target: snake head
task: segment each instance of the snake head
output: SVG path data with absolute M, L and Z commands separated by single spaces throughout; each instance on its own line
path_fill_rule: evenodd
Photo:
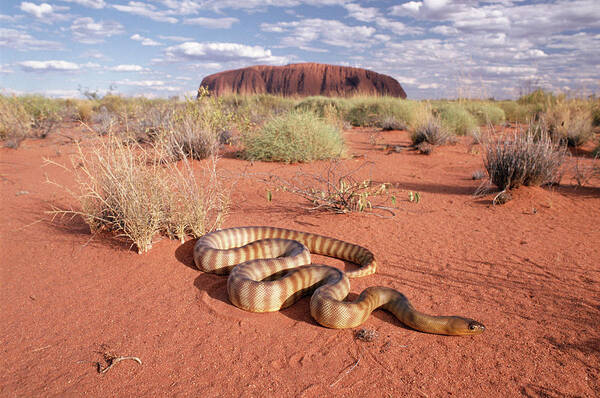
M 481 323 L 472 319 L 458 316 L 454 316 L 452 317 L 448 317 L 448 323 L 446 329 L 443 334 L 454 335 L 474 335 L 483 333 L 485 330 L 485 326 Z
M 481 323 L 478 322 L 474 320 L 470 320 L 468 327 L 468 330 L 471 332 L 468 334 L 479 334 L 484 332 L 485 330 L 485 326 Z
M 471 335 L 480 334 L 485 331 L 485 326 L 481 323 L 472 319 L 466 318 L 462 318 L 460 324 L 461 322 L 462 326 L 456 329 L 456 334 L 463 335 Z

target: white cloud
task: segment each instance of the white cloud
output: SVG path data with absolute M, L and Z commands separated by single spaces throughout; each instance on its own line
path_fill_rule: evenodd
M 178 36 L 158 35 L 159 38 L 163 40 L 168 40 L 172 41 L 179 42 L 193 41 L 194 39 L 189 37 L 179 36 Z
M 334 46 L 350 48 L 357 47 L 363 47 L 372 42 L 372 36 L 377 32 L 375 28 L 367 26 L 350 26 L 335 20 L 325 20 L 316 18 L 290 22 L 266 23 L 260 24 L 261 30 L 268 32 L 285 33 L 289 33 L 281 41 L 282 45 L 290 47 L 305 47 L 312 42 L 317 41 Z
M 446 36 L 455 35 L 459 33 L 458 29 L 454 27 L 449 26 L 445 25 L 438 25 L 430 29 L 431 32 Z
M 42 93 L 46 96 L 56 98 L 62 98 L 66 99 L 79 97 L 82 95 L 81 94 L 78 90 L 74 89 L 54 89 L 50 90 L 46 90 Z
M 10 67 L 10 65 L 0 65 L 0 73 L 8 74 L 13 73 L 14 73 L 14 69 L 13 71 Z
M 544 51 L 537 49 L 530 49 L 523 52 L 519 53 L 515 55 L 515 59 L 519 60 L 524 59 L 528 59 L 543 58 L 548 57 L 548 53 L 547 55 Z
M 143 71 L 146 69 L 139 65 L 127 64 L 121 64 L 123 65 L 119 65 L 112 67 L 108 68 L 109 70 L 119 72 L 136 72 Z
M 273 64 L 279 64 L 287 62 L 287 58 L 272 55 L 271 51 L 260 46 L 249 46 L 237 43 L 215 42 L 206 42 L 202 43 L 196 42 L 186 42 L 181 44 L 166 48 L 165 53 L 167 60 L 197 60 L 205 62 L 232 62 L 236 61 L 253 62 L 259 62 Z
M 420 89 L 437 89 L 441 86 L 439 84 L 435 83 L 425 83 L 423 84 L 419 84 L 417 87 Z
M 24 71 L 29 72 L 39 72 L 62 71 L 76 71 L 80 69 L 80 67 L 78 64 L 66 61 L 60 60 L 49 60 L 47 61 L 24 61 L 17 63 Z
M 270 7 L 295 7 L 303 5 L 307 5 L 319 7 L 326 6 L 332 6 L 336 5 L 341 6 L 351 1 L 347 0 L 241 0 L 205 0 L 200 3 L 198 8 L 206 9 L 210 9 L 218 12 L 224 9 L 239 9 L 252 10 L 253 12 L 264 11 Z M 181 3 L 178 1 L 174 1 L 174 0 L 169 3 Z M 189 0 L 183 0 L 180 2 L 185 2 Z M 161 2 L 166 3 L 166 1 L 164 0 Z
M 226 18 L 214 18 L 198 17 L 196 18 L 184 19 L 184 24 L 198 25 L 209 28 L 218 28 L 229 29 L 235 23 L 239 22 L 239 19 L 230 17 Z
M 73 33 L 74 39 L 82 43 L 90 44 L 101 43 L 108 37 L 124 33 L 124 28 L 120 23 L 113 21 L 101 21 L 97 22 L 89 17 L 83 17 L 74 20 L 70 28 Z
M 185 91 L 181 87 L 173 86 L 173 82 L 169 81 L 168 82 L 160 80 L 147 80 L 135 81 L 127 79 L 123 79 L 115 82 L 118 87 L 119 85 L 140 88 L 144 90 L 153 90 L 164 93 L 167 92 L 172 93 Z M 143 93 L 147 97 L 155 96 L 157 94 L 151 94 Z M 142 93 L 137 92 L 138 95 Z
M 48 23 L 59 20 L 65 20 L 71 17 L 63 12 L 69 9 L 67 7 L 53 6 L 47 3 L 36 4 L 29 2 L 21 2 L 20 6 L 20 10 L 35 17 L 36 18 Z
M 149 38 L 144 37 L 138 34 L 134 34 L 129 38 L 135 41 L 139 41 L 143 46 L 158 46 L 162 45 L 162 44 L 153 40 Z
M 37 5 L 33 3 L 27 2 L 22 2 L 20 6 L 21 10 L 34 16 L 41 19 L 45 15 L 51 15 L 53 12 L 52 6 L 46 3 L 44 3 Z
M 359 4 L 350 3 L 343 6 L 348 12 L 350 17 L 363 22 L 371 22 L 375 20 L 380 14 L 378 8 L 369 8 L 360 6 Z
M 167 83 L 163 81 L 159 80 L 153 80 L 133 81 L 128 79 L 124 79 L 124 80 L 117 81 L 116 84 L 120 85 L 124 85 L 142 87 L 155 87 L 164 88 L 164 87 Z
M 85 58 L 104 59 L 108 59 L 103 53 L 97 50 L 88 50 L 81 54 L 81 57 Z
M 537 68 L 529 66 L 488 66 L 481 69 L 487 73 L 497 75 L 529 75 L 537 73 Z
M 143 2 L 130 1 L 127 5 L 113 5 L 112 7 L 120 11 L 149 18 L 153 20 L 161 22 L 176 23 L 178 22 L 177 18 L 169 16 L 173 12 L 167 11 L 157 10 L 156 6 Z
M 397 21 L 393 21 L 386 18 L 378 18 L 375 23 L 380 27 L 384 29 L 388 32 L 392 32 L 398 35 L 402 35 L 412 33 L 410 34 L 415 34 L 419 33 L 423 30 L 418 27 L 412 27 L 408 28 L 402 23 Z
M 13 22 L 15 22 L 22 17 L 21 15 L 9 16 L 11 15 L 0 14 L 0 21 Z
M 20 30 L 12 29 L 0 28 L 0 46 L 11 48 L 21 51 L 30 50 L 38 50 L 42 49 L 47 50 L 57 50 L 62 48 L 61 43 L 57 42 L 37 39 L 26 33 Z
M 83 6 L 96 9 L 101 9 L 105 7 L 107 3 L 103 0 L 61 0 L 65 2 L 76 3 Z

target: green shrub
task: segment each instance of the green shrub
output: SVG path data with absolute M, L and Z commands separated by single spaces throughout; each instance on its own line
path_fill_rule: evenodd
M 448 102 L 435 105 L 433 112 L 439 116 L 443 125 L 452 132 L 458 135 L 465 135 L 478 128 L 478 124 L 475 118 L 461 105 L 457 103 Z
M 302 111 L 312 111 L 320 117 L 324 117 L 326 112 L 330 112 L 333 111 L 342 117 L 347 109 L 347 103 L 344 99 L 319 96 L 312 96 L 304 99 L 295 105 L 294 109 Z
M 558 183 L 560 179 L 560 169 L 565 159 L 566 153 L 566 148 L 553 141 L 547 131 L 535 132 L 530 128 L 524 133 L 516 134 L 512 137 L 499 139 L 494 142 L 489 142 L 484 145 L 484 164 L 491 182 L 501 190 L 516 188 L 522 185 L 535 186 Z
M 489 102 L 477 101 L 470 101 L 465 104 L 466 109 L 475 117 L 477 121 L 480 126 L 490 124 L 495 125 L 499 125 L 505 122 L 506 118 L 504 110 L 500 107 L 494 104 Z
M 287 112 L 293 108 L 296 101 L 293 99 L 281 96 L 265 94 L 257 95 L 228 95 L 219 97 L 219 101 L 229 110 L 237 115 L 237 118 L 241 125 L 261 125 L 267 120 L 273 117 Z
M 520 123 L 525 124 L 535 119 L 536 115 L 542 111 L 541 107 L 535 104 L 521 104 L 515 101 L 501 101 L 497 103 L 499 107 L 503 110 L 505 114 L 506 120 L 515 123 Z
M 523 95 L 516 100 L 520 104 L 549 104 L 555 102 L 556 98 L 552 92 L 548 92 L 541 89 L 536 89 L 536 90 L 528 94 Z
M 393 120 L 396 125 L 405 127 L 413 124 L 416 110 L 422 105 L 417 102 L 391 97 L 356 97 L 347 100 L 348 106 L 346 113 L 346 120 L 354 126 L 358 126 L 373 127 L 371 126 L 383 127 L 383 122 Z
M 242 142 L 244 146 L 244 155 L 247 159 L 254 160 L 292 162 L 306 162 L 314 160 L 337 158 L 345 155 L 345 146 L 341 131 L 336 127 L 319 118 L 312 112 L 292 111 L 267 121 L 263 127 L 255 131 L 249 131 L 242 135 Z

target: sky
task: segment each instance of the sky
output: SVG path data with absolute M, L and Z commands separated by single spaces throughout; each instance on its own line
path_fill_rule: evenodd
M 0 0 L 0 93 L 17 95 L 35 93 L 56 97 L 80 97 L 82 92 L 89 91 L 104 95 L 109 92 L 130 96 L 163 97 L 195 95 L 203 77 L 220 71 L 261 64 L 278 65 L 303 62 L 316 62 L 364 68 L 392 76 L 399 81 L 411 99 L 471 97 L 504 99 L 513 98 L 536 87 L 582 95 L 600 94 L 600 0 L 556 0 L 552 1 L 492 0 L 353 1 L 341 0 L 156 0 L 148 1 L 104 0 L 66 0 L 24 1 Z

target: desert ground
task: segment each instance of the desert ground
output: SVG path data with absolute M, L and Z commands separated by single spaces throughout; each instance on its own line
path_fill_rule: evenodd
M 468 316 L 485 324 L 486 332 L 473 337 L 454 337 L 426 334 L 409 329 L 385 311 L 375 311 L 362 327 L 377 334 L 371 342 L 356 338 L 355 330 L 331 330 L 318 325 L 310 316 L 308 296 L 281 312 L 261 314 L 245 312 L 228 303 L 225 277 L 197 271 L 192 260 L 193 239 L 183 243 L 162 238 L 148 253 L 140 255 L 127 243 L 102 234 L 93 236 L 81 218 L 54 219 L 46 212 L 52 208 L 76 206 L 74 199 L 47 179 L 74 189 L 73 175 L 57 166 L 44 166 L 44 158 L 67 165 L 75 149 L 72 139 L 81 139 L 85 148 L 89 132 L 72 122 L 44 140 L 25 140 L 18 149 L 0 148 L 2 311 L 0 396 L 107 396 L 369 397 L 514 396 L 539 397 L 594 397 L 600 394 L 600 183 L 597 178 L 578 188 L 568 167 L 559 187 L 520 187 L 506 205 L 492 205 L 493 194 L 473 196 L 481 182 L 471 178 L 474 171 L 483 169 L 481 148 L 464 137 L 455 145 L 440 147 L 429 157 L 408 149 L 410 139 L 405 131 L 381 132 L 373 146 L 373 130 L 357 128 L 345 131 L 352 157 L 342 161 L 349 168 L 368 162 L 360 171 L 365 178 L 390 183 L 397 197 L 394 214 L 374 212 L 339 214 L 307 211 L 304 200 L 287 192 L 273 191 L 271 202 L 266 199 L 267 187 L 254 177 L 263 173 L 289 177 L 298 171 L 319 172 L 327 162 L 291 165 L 240 160 L 232 147 L 223 148 L 218 168 L 237 179 L 232 192 L 232 209 L 223 227 L 266 225 L 318 233 L 365 246 L 373 252 L 378 263 L 378 273 L 351 281 L 353 298 L 370 285 L 392 286 L 407 295 L 418 309 L 426 313 Z M 97 369 L 112 357 L 133 356 L 142 361 L 123 360 L 101 375 Z M 593 162 L 585 147 L 568 161 Z M 312 261 L 346 267 L 341 261 L 315 256 Z M 419 203 L 409 201 L 409 192 L 419 192 Z M 399 152 L 382 150 L 385 143 L 397 147 Z

